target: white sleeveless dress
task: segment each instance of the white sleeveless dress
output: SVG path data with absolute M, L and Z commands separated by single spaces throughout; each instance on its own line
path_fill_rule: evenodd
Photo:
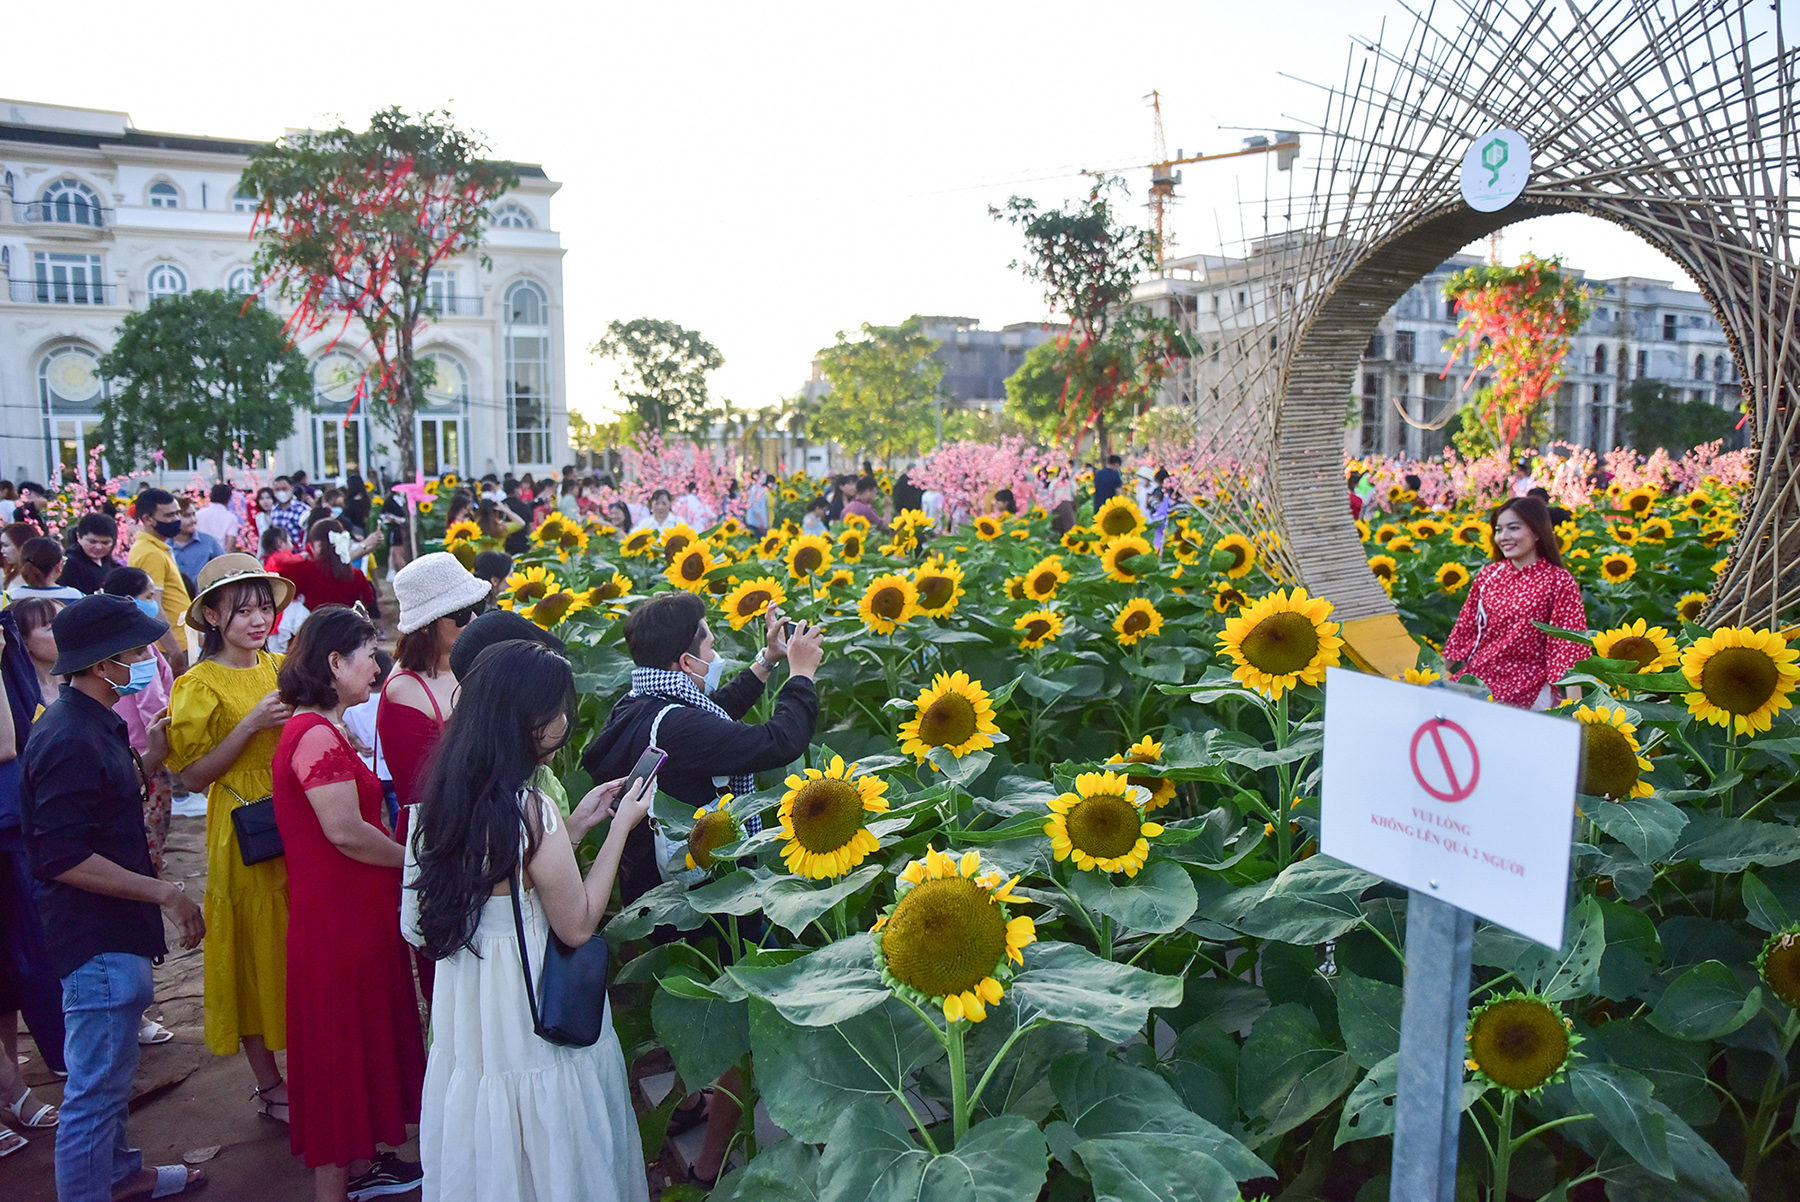
M 636 1116 L 630 1100 L 627 1071 L 608 1007 L 599 1039 L 587 1049 L 549 1044 L 535 1034 L 525 989 L 510 896 L 495 896 L 485 903 L 473 942 L 480 955 L 464 949 L 437 964 L 432 1000 L 432 1033 L 419 1128 L 424 1202 L 557 1202 L 576 1198 L 607 1202 L 649 1202 Z M 549 926 L 535 890 L 526 889 L 521 900 L 533 974 L 539 973 Z M 543 804 L 546 833 L 559 828 L 554 805 Z

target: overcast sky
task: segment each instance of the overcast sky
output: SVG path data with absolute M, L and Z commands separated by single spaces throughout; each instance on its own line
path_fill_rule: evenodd
M 1247 130 L 1302 128 L 1322 113 L 1316 82 L 1341 79 L 1352 33 L 1370 35 L 1402 11 L 1384 0 L 1072 4 L 616 3 L 214 3 L 89 0 L 78 8 L 20 2 L 7 5 L 8 53 L 2 93 L 18 99 L 126 110 L 141 129 L 268 140 L 289 127 L 363 121 L 378 107 L 447 108 L 503 157 L 540 164 L 563 186 L 552 207 L 563 241 L 569 402 L 592 414 L 613 406 L 609 371 L 585 350 L 611 320 L 653 315 L 701 330 L 726 357 L 712 390 L 742 408 L 771 404 L 804 383 L 814 351 L 864 322 L 895 324 L 914 312 L 971 316 L 990 328 L 1049 316 L 1037 289 L 1008 267 L 1021 245 L 986 209 L 1016 191 L 1052 203 L 1083 189 L 1082 168 L 1126 168 L 1154 157 L 1148 92 L 1160 89 L 1170 153 L 1234 150 Z M 1259 197 L 1275 165 L 1266 156 L 1186 168 L 1182 202 L 1173 212 L 1174 254 L 1210 251 L 1243 233 L 1236 196 Z M 1678 269 L 1625 232 L 1572 215 L 1509 230 L 1503 254 L 1562 252 L 1591 274 L 1673 277 Z M 1148 171 L 1124 173 L 1141 203 Z

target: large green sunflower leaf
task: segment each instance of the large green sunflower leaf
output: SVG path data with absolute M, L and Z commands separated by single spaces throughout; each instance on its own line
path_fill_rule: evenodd
M 1329 1106 L 1349 1089 L 1358 1071 L 1348 1055 L 1325 1038 L 1314 1012 L 1302 1005 L 1291 1003 L 1274 1007 L 1257 1022 L 1243 1048 L 1239 1069 L 1239 1105 L 1251 1119 L 1251 1134 L 1259 1141 L 1268 1141 L 1296 1127 Z
M 1296 944 L 1316 944 L 1341 936 L 1364 920 L 1358 897 L 1363 890 L 1379 883 L 1379 878 L 1326 856 L 1315 856 L 1291 865 L 1276 878 L 1232 892 L 1204 907 L 1202 914 L 1252 936 Z
M 883 872 L 880 863 L 869 863 L 829 884 L 819 884 L 792 876 L 780 877 L 769 882 L 762 892 L 764 915 L 776 925 L 796 935 L 843 899 L 851 896 L 876 879 Z
M 1569 1083 L 1576 1104 L 1593 1115 L 1607 1131 L 1634 1160 L 1659 1176 L 1672 1180 L 1675 1175 L 1668 1145 L 1667 1130 L 1663 1117 L 1648 1105 L 1652 1089 L 1651 1082 L 1631 1070 L 1608 1065 L 1582 1063 L 1571 1069 Z
M 706 923 L 706 916 L 689 902 L 685 883 L 672 880 L 655 887 L 624 908 L 604 929 L 603 934 L 614 943 L 644 938 L 658 925 L 671 925 L 680 930 L 692 930 Z
M 750 1039 L 762 1098 L 772 1120 L 796 1137 L 816 1144 L 834 1138 L 833 1125 L 849 1106 L 872 1099 L 880 1110 L 903 1089 L 912 1074 L 945 1055 L 942 1044 L 913 1011 L 897 1000 L 829 1027 L 798 1027 L 786 1021 L 766 1002 L 750 1000 Z
M 1398 1052 L 1400 1044 L 1400 1022 L 1403 994 L 1401 987 L 1341 972 L 1335 980 L 1339 1024 L 1351 1058 L 1362 1067 L 1372 1069 L 1381 1061 Z
M 691 1091 L 711 1083 L 750 1052 L 749 1021 L 745 1002 L 712 997 L 697 999 L 680 996 L 666 988 L 657 991 L 651 1003 L 652 1021 L 658 1038 L 668 1050 L 683 1081 Z
M 788 1021 L 803 1026 L 824 1026 L 844 1021 L 882 1004 L 892 994 L 874 967 L 872 943 L 866 933 L 837 942 L 785 964 L 770 966 L 735 965 L 727 968 L 725 974 L 754 996 L 772 1004 Z
M 1589 803 L 1584 810 L 1600 829 L 1621 842 L 1646 865 L 1665 859 L 1688 822 L 1688 814 L 1659 797 L 1651 796 L 1612 802 L 1598 801 Z
M 1736 975 L 1725 965 L 1716 960 L 1708 960 L 1689 969 L 1671 983 L 1653 1007 L 1650 1022 L 1667 1034 L 1690 1040 L 1713 1040 L 1737 1030 L 1755 1016 L 1762 1003 L 1761 988 L 1752 985 L 1747 995 Z
M 820 1163 L 821 1202 L 1035 1202 L 1044 1183 L 1048 1161 L 1043 1136 L 1035 1124 L 1016 1116 L 1000 1116 L 975 1124 L 956 1148 L 935 1156 L 916 1142 L 904 1119 L 891 1109 L 866 1099 L 837 1114 Z
M 1241 1195 L 1230 1173 L 1210 1158 L 1194 1149 L 1116 1139 L 1085 1140 L 1072 1148 L 1089 1174 L 1096 1202 L 1235 1202 Z
M 816 1202 L 819 1153 L 812 1145 L 798 1139 L 790 1138 L 760 1152 L 754 1160 L 722 1179 L 709 1196 L 712 1202 Z
M 1018 1008 L 1022 1025 L 1039 1018 L 1081 1026 L 1114 1044 L 1126 1041 L 1142 1031 L 1152 1008 L 1175 1008 L 1182 1000 L 1183 988 L 1181 978 L 1160 975 L 1098 957 L 1076 945 L 1060 943 L 1035 943 L 1024 949 L 1024 967 L 1007 988 L 1007 995 Z
M 1721 873 L 1739 872 L 1753 865 L 1776 866 L 1800 859 L 1800 829 L 1783 824 L 1711 815 L 1693 817 L 1683 831 L 1677 845 L 1667 856 L 1669 861 L 1698 860 L 1705 871 Z
M 1081 1052 L 1063 1057 L 1050 1068 L 1050 1083 L 1069 1123 L 1083 1140 L 1129 1141 L 1143 1145 L 1158 1145 L 1203 1155 L 1223 1168 L 1240 1181 L 1273 1175 L 1273 1171 L 1237 1138 L 1185 1107 L 1172 1086 L 1155 1072 L 1120 1062 L 1100 1052 Z
M 1192 878 L 1178 865 L 1168 860 L 1158 860 L 1150 864 L 1135 877 L 1118 882 L 1105 873 L 1078 871 L 1071 876 L 1070 891 L 1084 906 L 1131 930 L 1153 934 L 1166 934 L 1180 929 L 1198 908 L 1198 897 Z

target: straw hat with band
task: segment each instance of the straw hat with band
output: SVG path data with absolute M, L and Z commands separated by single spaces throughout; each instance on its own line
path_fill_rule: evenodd
M 393 586 L 399 606 L 397 629 L 402 634 L 411 634 L 436 620 L 486 602 L 491 588 L 488 583 L 472 575 L 452 553 L 432 552 L 413 560 L 394 575 Z
M 93 594 L 72 602 L 56 614 L 50 625 L 58 648 L 58 655 L 51 671 L 55 677 L 76 674 L 126 651 L 154 644 L 169 632 L 169 625 L 161 619 L 149 617 L 130 598 L 103 594 Z
M 186 625 L 203 633 L 209 628 L 201 609 L 208 595 L 229 585 L 250 580 L 264 580 L 270 585 L 277 613 L 294 598 L 295 583 L 283 577 L 267 571 L 255 557 L 242 553 L 228 553 L 213 558 L 202 569 L 196 583 L 196 594 L 186 615 Z

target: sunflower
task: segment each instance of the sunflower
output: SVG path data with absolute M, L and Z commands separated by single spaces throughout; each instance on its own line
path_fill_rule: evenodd
M 423 485 L 423 489 L 426 494 L 434 496 L 438 494 L 440 486 L 438 481 L 434 480 L 429 480 Z
M 504 582 L 499 606 L 506 609 L 521 609 L 534 603 L 552 592 L 561 590 L 561 583 L 547 567 L 533 566 L 509 575 Z
M 418 512 L 423 515 L 430 515 L 434 510 L 434 502 L 428 499 L 420 502 L 418 508 Z
M 1442 674 L 1434 670 L 1413 668 L 1407 668 L 1400 678 L 1404 683 L 1423 686 L 1430 684 L 1442 679 Z
M 1388 541 L 1386 545 L 1388 551 L 1392 554 L 1397 555 L 1403 553 L 1416 553 L 1417 549 L 1414 541 L 1409 535 L 1400 535 Z
M 1136 534 L 1145 528 L 1145 518 L 1133 499 L 1121 496 L 1114 496 L 1099 507 L 1094 516 L 1094 527 L 1103 539 L 1109 540 Z
M 1597 635 L 1594 640 L 1594 654 L 1602 658 L 1635 661 L 1638 674 L 1660 672 L 1676 664 L 1679 657 L 1676 644 L 1664 627 L 1649 627 L 1645 619 L 1640 618 L 1633 622 Z
M 1401 527 L 1391 522 L 1387 522 L 1376 528 L 1373 534 L 1373 541 L 1384 545 L 1393 539 L 1402 535 L 1403 531 Z
M 1627 492 L 1620 498 L 1619 507 L 1631 513 L 1635 516 L 1641 517 L 1649 513 L 1658 498 L 1658 491 L 1653 487 L 1646 485 Z
M 1681 596 L 1676 603 L 1676 614 L 1683 622 L 1698 622 L 1705 610 L 1709 595 L 1702 592 L 1690 592 Z
M 1535 1092 L 1561 1076 L 1580 1037 L 1573 1034 L 1573 1026 L 1552 1000 L 1515 991 L 1489 1000 L 1471 1015 L 1466 1038 L 1468 1050 L 1467 1064 L 1476 1081 L 1518 1094 Z
M 1637 570 L 1637 562 L 1633 556 L 1624 552 L 1610 552 L 1603 556 L 1600 563 L 1600 571 L 1603 578 L 1611 582 L 1618 583 L 1630 580 Z
M 1463 521 L 1451 532 L 1452 542 L 1465 546 L 1486 548 L 1490 542 L 1491 534 L 1488 524 L 1477 519 L 1470 518 Z
M 1681 499 L 1680 503 L 1686 515 L 1696 518 L 1704 517 L 1713 510 L 1713 500 L 1704 490 L 1696 490 Z
M 783 550 L 788 540 L 786 534 L 777 530 L 767 533 L 759 542 L 755 554 L 762 559 L 778 560 L 782 558 Z
M 701 592 L 707 585 L 707 573 L 720 564 L 712 556 L 709 544 L 696 541 L 672 558 L 665 572 L 666 579 L 675 587 L 692 592 Z
M 454 490 L 459 482 L 459 478 L 453 473 L 446 473 L 441 478 L 441 488 Z
M 629 533 L 621 545 L 621 552 L 628 557 L 647 557 L 653 555 L 657 548 L 657 531 L 647 528 Z
M 1005 579 L 1003 589 L 1008 599 L 1013 600 L 1024 600 L 1023 583 L 1023 577 L 1012 576 Z
M 980 854 L 972 850 L 958 857 L 927 847 L 924 858 L 909 863 L 899 875 L 895 902 L 884 911 L 873 927 L 874 960 L 884 982 L 919 1005 L 940 1005 L 947 1022 L 983 1022 L 988 1006 L 999 1004 L 1025 947 L 1036 941 L 1035 925 L 1028 916 L 1013 917 L 1007 904 L 1023 901 L 1011 892 L 1019 877 L 1008 880 L 998 871 L 983 872 Z
M 1256 550 L 1253 544 L 1241 535 L 1234 533 L 1221 538 L 1213 547 L 1214 567 L 1232 579 L 1238 579 L 1248 574 L 1255 565 L 1257 558 Z
M 729 539 L 742 535 L 746 529 L 736 518 L 727 516 L 716 528 L 715 533 L 717 537 Z
M 1132 563 L 1133 558 L 1137 556 L 1154 557 L 1155 553 L 1149 542 L 1137 535 L 1128 535 L 1113 540 L 1105 545 L 1100 554 L 1101 562 L 1109 578 L 1126 583 L 1133 583 L 1141 576 L 1153 569 L 1154 564 Z
M 685 864 L 687 869 L 711 870 L 715 863 L 712 852 L 737 840 L 740 836 L 739 826 L 727 807 L 732 798 L 729 794 L 722 797 L 714 809 L 699 808 L 694 813 L 694 824 L 688 836 Z
M 1681 670 L 1693 690 L 1686 695 L 1689 712 L 1706 722 L 1734 728 L 1741 736 L 1769 730 L 1774 713 L 1791 706 L 1790 695 L 1800 681 L 1799 652 L 1789 648 L 1786 640 L 1777 632 L 1725 627 L 1697 641 L 1681 654 Z
M 1574 718 L 1582 724 L 1583 745 L 1581 793 L 1614 800 L 1651 795 L 1653 787 L 1639 775 L 1652 769 L 1649 761 L 1640 755 L 1640 745 L 1635 737 L 1636 725 L 1630 722 L 1625 709 L 1583 705 L 1574 712 Z
M 862 558 L 865 546 L 865 530 L 861 528 L 848 528 L 841 533 L 837 540 L 837 555 L 845 562 L 855 563 Z
M 1163 834 L 1162 825 L 1144 821 L 1142 808 L 1131 799 L 1129 778 L 1113 771 L 1078 774 L 1074 792 L 1066 792 L 1048 803 L 1051 814 L 1044 828 L 1057 861 L 1071 859 L 1083 871 L 1122 872 L 1133 878 L 1148 860 L 1149 839 Z
M 1127 782 L 1133 786 L 1144 788 L 1150 793 L 1150 799 L 1143 805 L 1144 812 L 1148 813 L 1160 808 L 1174 798 L 1177 790 L 1176 782 L 1164 778 L 1151 776 L 1127 775 Z M 1148 736 L 1131 745 L 1123 754 L 1115 754 L 1108 760 L 1107 764 L 1151 764 L 1159 761 L 1164 745 Z
M 1175 524 L 1168 540 L 1167 544 L 1179 562 L 1184 565 L 1197 564 L 1201 555 L 1205 552 L 1205 544 L 1203 536 L 1192 528 L 1184 519 Z
M 1462 564 L 1452 562 L 1444 564 L 1438 569 L 1435 578 L 1441 592 L 1452 595 L 1462 590 L 1469 582 L 1472 576 Z
M 842 757 L 835 757 L 826 769 L 809 768 L 784 780 L 787 790 L 779 803 L 779 821 L 786 840 L 781 853 L 791 874 L 813 880 L 843 875 L 862 863 L 868 855 L 879 850 L 879 842 L 865 825 L 867 813 L 885 813 L 890 805 L 883 797 L 887 784 L 871 775 L 850 779 L 856 765 L 846 768 Z
M 450 524 L 446 530 L 444 538 L 446 549 L 453 549 L 455 545 L 465 542 L 473 541 L 482 537 L 481 529 L 476 522 L 466 519 Z
M 1611 528 L 1610 534 L 1614 542 L 1622 546 L 1635 546 L 1639 539 L 1638 531 L 1635 527 L 1624 523 L 1620 523 Z
M 1227 613 L 1234 608 L 1240 608 L 1248 604 L 1249 600 L 1244 593 L 1228 581 L 1221 581 L 1214 587 L 1213 608 L 1218 613 Z
M 944 616 L 954 611 L 965 592 L 962 586 L 963 572 L 959 564 L 953 560 L 940 562 L 935 556 L 926 560 L 914 573 L 913 582 L 916 591 L 918 611 L 934 616 Z
M 689 546 L 699 541 L 699 534 L 685 523 L 676 523 L 663 529 L 661 534 L 662 546 L 666 563 L 672 564 L 680 553 Z
M 1424 540 L 1444 532 L 1450 528 L 1432 519 L 1420 519 L 1409 524 L 1408 528 L 1412 536 L 1416 539 Z
M 920 763 L 926 760 L 931 749 L 941 747 L 956 757 L 993 746 L 992 735 L 999 733 L 991 700 L 984 689 L 963 671 L 952 674 L 939 673 L 930 687 L 923 690 L 915 701 L 916 716 L 899 727 L 902 754 L 914 754 Z
M 610 578 L 602 581 L 587 590 L 595 603 L 614 601 L 631 593 L 633 585 L 629 578 L 615 571 Z
M 1397 569 L 1397 561 L 1391 555 L 1379 554 L 1369 558 L 1368 563 L 1371 571 L 1379 580 L 1390 582 L 1394 579 Z
M 827 536 L 804 534 L 797 538 L 787 547 L 786 560 L 789 573 L 793 578 L 803 580 L 815 575 L 829 567 L 832 561 L 833 544 Z
M 1673 525 L 1667 518 L 1653 517 L 1642 522 L 1639 527 L 1639 539 L 1644 542 L 1659 545 L 1667 542 L 1674 534 Z
M 726 595 L 721 604 L 731 627 L 734 631 L 763 616 L 771 604 L 780 604 L 788 598 L 783 587 L 774 577 L 764 576 L 740 583 Z
M 1051 555 L 1044 558 L 1026 572 L 1022 578 L 1024 594 L 1031 600 L 1041 602 L 1053 599 L 1060 584 L 1068 581 L 1071 577 L 1063 567 L 1061 556 Z
M 519 611 L 532 622 L 545 630 L 549 630 L 568 617 L 592 604 L 592 592 L 575 592 L 564 588 L 546 595 L 527 610 Z
M 1304 588 L 1295 588 L 1290 593 L 1278 590 L 1255 601 L 1236 616 L 1228 619 L 1219 637 L 1220 646 L 1238 665 L 1233 675 L 1241 683 L 1274 699 L 1301 683 L 1317 685 L 1323 681 L 1326 668 L 1339 662 L 1343 640 L 1338 637 L 1338 624 L 1328 620 L 1333 606 L 1323 598 L 1310 598 Z
M 798 491 L 790 487 L 785 487 L 781 489 L 781 497 L 784 502 L 794 502 L 799 499 L 799 495 Z
M 1735 526 L 1729 523 L 1723 523 L 1706 527 L 1700 532 L 1699 540 L 1703 546 L 1711 549 L 1735 537 L 1736 532 Z
M 859 514 L 847 513 L 841 519 L 846 531 L 854 531 L 860 534 L 866 535 L 870 527 L 870 523 L 867 518 Z
M 1020 647 L 1026 650 L 1037 650 L 1062 633 L 1064 624 L 1062 616 L 1054 611 L 1046 609 L 1039 609 L 1020 616 L 1013 623 L 1014 628 L 1022 632 Z
M 1770 934 L 1756 960 L 1757 968 L 1764 982 L 1773 994 L 1791 1007 L 1800 1009 L 1800 924 Z
M 1371 540 L 1372 529 L 1369 523 L 1359 518 L 1352 520 L 1360 541 L 1365 543 Z
M 1112 624 L 1120 646 L 1130 646 L 1147 637 L 1153 637 L 1159 633 L 1163 624 L 1163 615 L 1148 599 L 1134 598 L 1121 608 Z
M 830 590 L 844 587 L 853 583 L 854 579 L 853 573 L 849 569 L 840 567 L 832 570 L 829 576 L 812 578 L 815 586 L 815 596 Z
M 1063 535 L 1060 541 L 1064 549 L 1078 553 L 1088 552 L 1101 540 L 1095 531 L 1076 525 Z
M 917 587 L 904 576 L 896 573 L 884 573 L 873 578 L 868 584 L 858 605 L 858 611 L 866 627 L 875 633 L 886 634 L 909 621 L 920 612 Z

